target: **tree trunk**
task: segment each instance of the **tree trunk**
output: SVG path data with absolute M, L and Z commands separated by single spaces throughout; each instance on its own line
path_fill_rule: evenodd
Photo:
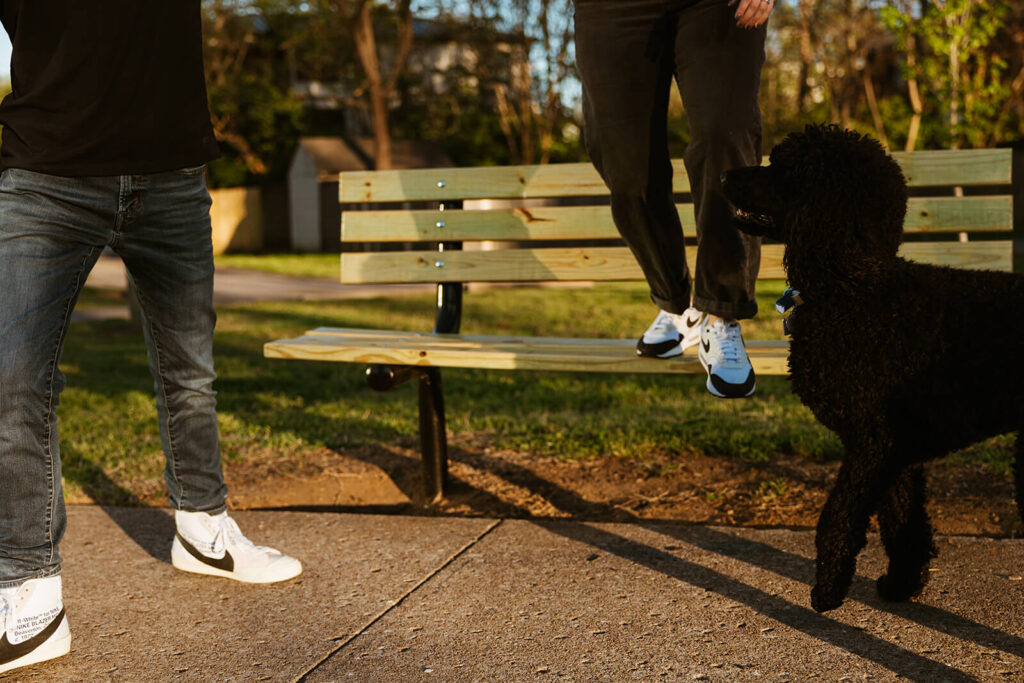
M 376 170 L 387 170 L 393 167 L 391 134 L 390 133 L 388 103 L 386 95 L 380 88 L 370 92 L 371 98 L 372 119 L 374 134 L 374 157 Z
M 390 101 L 397 85 L 398 79 L 405 67 L 413 38 L 412 17 L 410 7 L 411 0 L 399 0 L 398 13 L 401 22 L 395 63 L 386 79 L 383 75 L 378 55 L 373 23 L 373 4 L 367 0 L 361 0 L 351 21 L 352 30 L 358 55 L 366 77 L 374 135 L 374 156 L 376 170 L 393 168 L 392 140 L 390 131 L 389 114 Z
M 923 110 L 923 106 L 916 75 L 916 57 L 917 43 L 912 33 L 908 39 L 907 60 L 908 71 L 911 75 L 908 79 L 908 92 L 913 114 L 910 122 L 907 140 L 905 146 L 905 151 L 913 151 L 916 147 L 916 143 L 919 133 Z
M 800 38 L 799 42 L 801 63 L 798 77 L 799 81 L 795 105 L 797 110 L 805 110 L 810 88 L 810 69 L 813 62 L 814 51 L 813 47 L 812 22 L 816 0 L 800 0 L 799 4 L 800 14 Z
M 885 125 L 878 106 L 872 78 L 871 79 L 870 69 L 866 67 L 862 73 L 865 94 L 873 120 L 877 136 L 882 145 L 888 149 L 889 145 L 885 131 Z

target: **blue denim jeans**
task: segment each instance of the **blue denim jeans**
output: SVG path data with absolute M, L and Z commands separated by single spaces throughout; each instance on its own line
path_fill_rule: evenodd
M 174 509 L 212 511 L 224 508 L 227 493 L 221 470 L 215 403 L 212 343 L 215 320 L 209 195 L 202 167 L 149 175 L 78 178 L 59 177 L 18 169 L 5 169 L 0 177 L 0 587 L 60 572 L 59 546 L 66 524 L 61 478 L 56 409 L 65 380 L 58 366 L 71 314 L 87 275 L 106 246 L 122 257 L 141 306 L 149 366 L 154 378 L 161 439 L 166 458 L 165 480 Z

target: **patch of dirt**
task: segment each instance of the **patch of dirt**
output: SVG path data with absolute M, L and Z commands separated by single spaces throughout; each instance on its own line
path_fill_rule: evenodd
M 813 528 L 840 464 L 816 463 L 801 459 L 776 458 L 763 464 L 722 457 L 654 454 L 642 461 L 608 457 L 575 461 L 476 447 L 469 438 L 456 437 L 450 445 L 450 484 L 443 502 L 428 506 L 423 495 L 418 448 L 411 441 L 392 446 L 336 452 L 325 449 L 283 457 L 279 452 L 254 452 L 224 466 L 234 508 L 291 508 L 465 516 L 567 518 L 591 521 L 672 520 L 686 523 Z M 928 465 L 929 513 L 938 533 L 1008 537 L 1022 535 L 1022 525 L 1014 505 L 1012 481 L 980 465 L 939 461 Z

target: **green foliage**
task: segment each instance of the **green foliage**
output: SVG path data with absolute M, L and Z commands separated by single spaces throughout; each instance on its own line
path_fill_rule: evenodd
M 451 90 L 424 98 L 404 97 L 405 105 L 391 116 L 395 138 L 436 140 L 442 143 L 446 152 L 457 166 L 486 166 L 512 163 L 511 152 L 503 134 L 492 96 L 471 84 L 471 75 L 454 70 L 446 75 L 453 83 Z
M 248 71 L 240 74 L 222 87 L 210 87 L 209 94 L 211 110 L 215 118 L 228 118 L 238 122 L 231 133 L 245 139 L 249 147 L 267 169 L 260 174 L 247 166 L 239 151 L 228 143 L 221 145 L 223 156 L 209 165 L 211 187 L 220 187 L 277 182 L 283 182 L 296 144 L 304 129 L 302 103 L 275 85 L 270 74 Z
M 217 187 L 283 182 L 295 146 L 304 129 L 304 112 L 301 102 L 290 93 L 286 70 L 280 60 L 278 47 L 291 25 L 269 21 L 256 11 L 265 3 L 227 2 L 221 0 L 204 2 L 204 58 L 206 63 L 208 96 L 213 123 L 223 155 L 209 165 L 210 186 Z
M 903 63 L 907 77 L 916 79 L 921 87 L 926 116 L 932 120 L 932 126 L 925 139 L 933 146 L 984 147 L 999 141 L 999 132 L 1007 123 L 1004 118 L 1012 115 L 1004 106 L 1013 93 L 1005 78 L 1008 62 L 990 47 L 1004 26 L 1011 7 L 1006 0 L 983 2 L 976 0 L 946 0 L 941 3 L 930 3 L 920 17 L 891 5 L 884 5 L 879 12 L 883 22 L 898 37 L 900 49 L 905 53 L 918 45 L 915 64 Z
M 1019 77 L 1024 59 L 1018 38 L 1024 17 L 1011 0 L 946 0 L 936 3 L 829 0 L 800 3 L 779 1 L 770 20 L 761 95 L 765 152 L 789 133 L 811 122 L 834 121 L 873 135 L 885 133 L 892 148 L 905 146 L 914 116 L 905 78 L 920 84 L 922 109 L 916 147 L 987 146 L 1009 142 L 1024 135 L 1024 108 Z M 572 39 L 570 10 L 564 0 L 435 0 L 417 4 L 419 19 L 430 18 L 433 24 L 419 24 L 409 69 L 399 80 L 391 115 L 393 138 L 438 141 L 458 166 L 493 165 L 540 158 L 542 138 L 553 162 L 584 159 L 573 51 L 560 48 Z M 344 8 L 333 0 L 204 0 L 210 101 L 225 157 L 211 165 L 211 180 L 217 186 L 283 181 L 298 136 L 351 134 L 367 116 L 362 99 L 367 86 Z M 393 1 L 375 3 L 376 40 L 384 66 L 394 49 L 396 19 Z M 291 93 L 295 82 L 316 81 L 336 91 L 339 109 L 313 109 Z M 667 122 L 670 154 L 681 157 L 690 137 L 685 111 L 674 104 Z M 528 84 L 510 76 L 517 49 L 531 54 Z M 863 77 L 867 73 L 875 90 L 881 132 L 869 108 Z M 506 86 L 509 107 L 503 117 L 494 94 L 497 87 Z M 801 34 L 801 11 L 812 12 L 809 34 Z M 555 84 L 557 107 L 547 99 L 547 84 Z M 952 69 L 950 58 L 955 52 L 960 62 Z M 801 69 L 807 48 L 810 61 Z

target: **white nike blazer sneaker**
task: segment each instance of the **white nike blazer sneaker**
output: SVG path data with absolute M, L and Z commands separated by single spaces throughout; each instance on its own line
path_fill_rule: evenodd
M 707 388 L 712 395 L 722 398 L 743 398 L 754 394 L 756 379 L 746 351 L 742 336 L 740 324 L 736 321 L 717 320 L 713 323 L 705 321 L 700 330 L 700 345 L 698 351 L 699 360 L 708 374 Z
M 661 310 L 658 315 L 637 343 L 637 355 L 652 358 L 670 358 L 682 354 L 685 349 L 698 343 L 700 339 L 700 329 L 705 315 L 693 307 L 689 307 L 681 314 L 674 314 Z
M 29 580 L 15 587 L 0 589 L 0 627 L 2 631 L 0 638 L 0 674 L 22 667 L 63 656 L 70 651 L 71 637 L 62 599 L 62 578 L 58 575 L 49 577 Z
M 185 512 L 180 510 L 175 512 L 176 532 L 171 551 L 172 565 L 184 571 L 227 578 L 247 583 L 272 583 L 294 578 L 302 572 L 302 562 L 275 549 L 256 545 L 242 534 L 236 522 L 228 516 L 226 511 L 213 515 L 203 512 Z

